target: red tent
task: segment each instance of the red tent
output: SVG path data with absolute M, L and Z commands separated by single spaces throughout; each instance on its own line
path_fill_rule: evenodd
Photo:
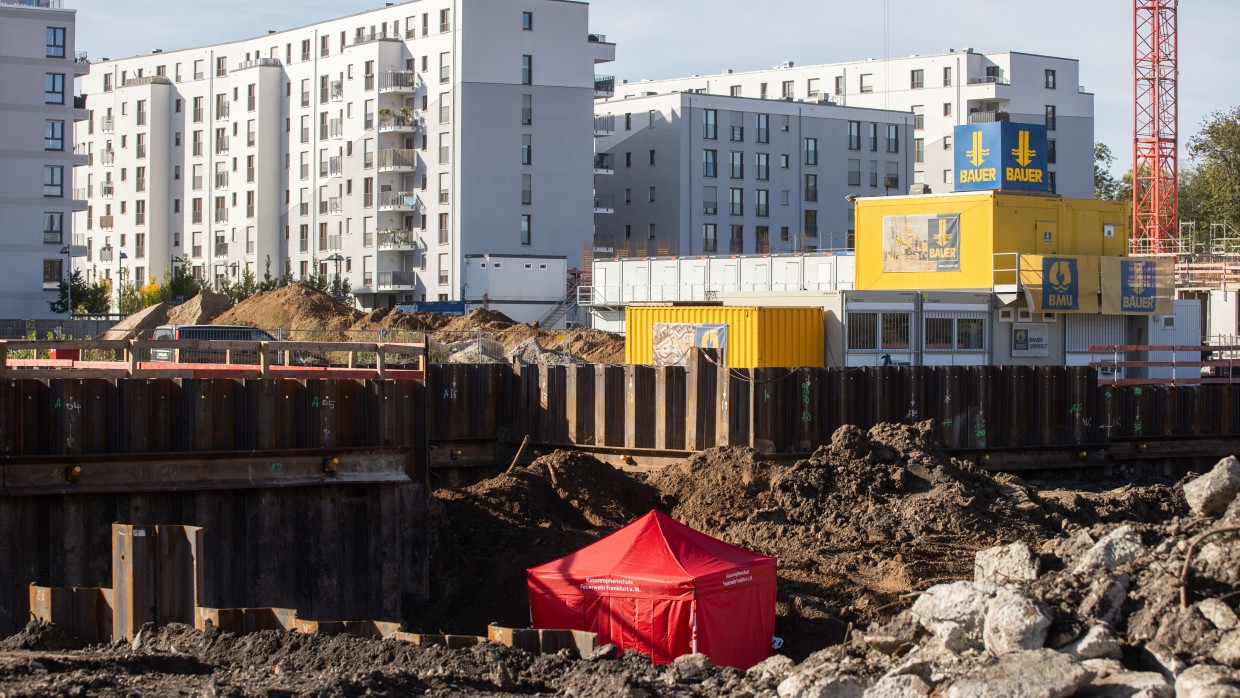
M 774 624 L 776 587 L 776 560 L 723 542 L 692 529 L 654 510 L 618 531 L 567 556 L 526 571 L 534 628 L 584 630 L 599 633 L 599 641 L 649 654 L 655 663 L 668 663 L 680 655 L 696 651 L 708 655 L 715 665 L 747 669 L 770 655 Z

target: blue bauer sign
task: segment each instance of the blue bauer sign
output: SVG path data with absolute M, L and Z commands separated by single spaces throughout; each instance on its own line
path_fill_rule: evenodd
M 955 191 L 972 191 L 1001 189 L 1035 191 L 1050 191 L 1047 175 L 1047 138 L 1045 125 L 1001 122 L 955 126 L 954 134 Z

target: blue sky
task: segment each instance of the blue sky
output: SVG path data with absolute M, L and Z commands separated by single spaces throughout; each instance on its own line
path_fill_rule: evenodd
M 598 70 L 632 80 L 772 67 L 788 60 L 804 65 L 877 57 L 937 53 L 949 47 L 993 51 L 1014 50 L 1080 59 L 1082 86 L 1095 94 L 1095 139 L 1108 144 L 1118 157 L 1117 173 L 1130 167 L 1132 131 L 1132 0 L 959 0 L 951 2 L 916 0 L 768 0 L 601 0 L 591 3 L 590 29 L 617 43 L 617 61 Z M 335 0 L 218 0 L 204 4 L 147 0 L 64 0 L 78 11 L 78 50 L 87 50 L 92 58 L 133 56 L 157 48 L 168 50 L 245 38 L 379 7 L 383 1 Z M 1179 125 L 1181 148 L 1210 113 L 1240 104 L 1233 80 L 1240 72 L 1240 55 L 1234 49 L 1234 31 L 1240 27 L 1240 3 L 1235 0 L 1186 0 L 1179 6 Z M 885 42 L 884 15 L 890 18 Z

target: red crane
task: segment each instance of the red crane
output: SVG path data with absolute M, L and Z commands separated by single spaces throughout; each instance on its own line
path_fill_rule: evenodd
M 1134 0 L 1134 96 L 1133 207 L 1131 250 L 1132 254 L 1168 254 L 1176 252 L 1178 229 L 1177 76 L 1177 0 Z

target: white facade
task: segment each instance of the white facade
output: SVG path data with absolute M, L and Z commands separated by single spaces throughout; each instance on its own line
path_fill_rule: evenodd
M 544 257 L 524 255 L 466 255 L 464 262 L 465 301 L 468 309 L 484 306 L 503 313 L 516 322 L 533 322 L 542 320 L 548 310 L 547 298 L 558 300 L 564 295 L 568 270 L 566 257 Z
M 72 212 L 85 206 L 73 189 L 73 167 L 87 158 L 74 155 L 74 120 L 85 118 L 86 111 L 75 107 L 74 80 L 90 69 L 84 54 L 75 53 L 75 10 L 61 8 L 60 0 L 0 0 L 0 126 L 0 318 L 36 318 L 52 316 L 48 303 L 57 299 L 60 281 L 68 279 L 70 256 L 66 248 L 72 240 Z
M 954 167 L 952 136 L 953 126 L 995 119 L 996 112 L 1006 112 L 1012 122 L 1047 124 L 1051 146 L 1049 170 L 1055 192 L 1068 197 L 1093 198 L 1093 95 L 1080 86 L 1078 60 L 1014 52 L 980 53 L 964 48 L 933 55 L 803 66 L 788 63 L 773 69 L 622 83 L 616 85 L 615 98 L 680 91 L 809 102 L 827 100 L 834 104 L 914 112 L 916 123 L 914 148 L 923 154 L 914 162 L 913 184 L 924 184 L 932 194 L 952 191 Z M 860 136 L 863 141 L 870 135 L 863 131 Z
M 908 113 L 824 104 L 784 102 L 704 94 L 674 93 L 596 102 L 596 116 L 615 120 L 615 131 L 596 142 L 603 159 L 594 182 L 597 195 L 614 206 L 595 216 L 596 248 L 626 256 L 772 253 L 851 248 L 854 209 L 847 195 L 903 194 L 912 170 L 912 115 Z M 875 133 L 874 139 L 858 139 L 853 150 L 847 137 L 850 127 Z
M 614 46 L 588 33 L 588 5 L 560 0 L 418 0 L 229 44 L 157 53 L 96 64 L 84 90 L 90 96 L 91 128 L 82 145 L 95 156 L 93 165 L 78 169 L 78 182 L 90 192 L 90 209 L 77 217 L 92 274 L 157 280 L 184 256 L 203 279 L 237 281 L 246 268 L 262 279 L 269 259 L 271 274 L 343 276 L 363 309 L 421 300 L 462 300 L 464 293 L 463 261 L 470 254 L 520 254 L 579 257 L 592 227 L 590 168 L 595 64 L 614 59 Z

